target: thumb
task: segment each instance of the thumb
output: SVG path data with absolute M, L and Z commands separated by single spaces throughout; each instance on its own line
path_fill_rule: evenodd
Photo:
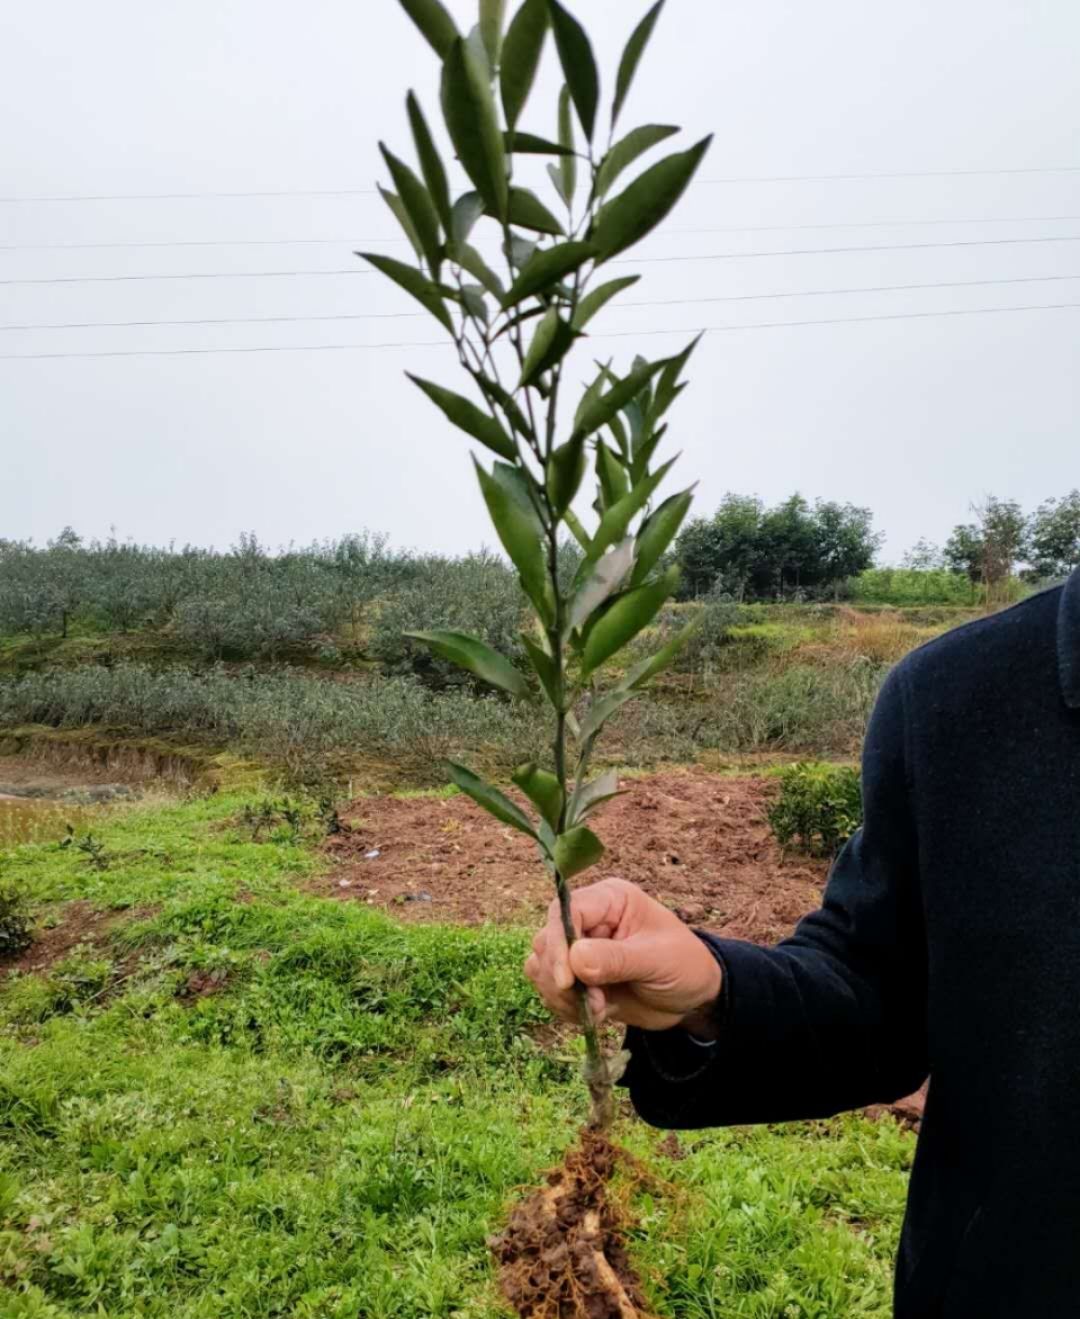
M 647 978 L 655 972 L 654 957 L 650 955 L 648 941 L 634 938 L 620 940 L 587 938 L 575 941 L 570 950 L 570 966 L 575 976 L 583 983 L 590 986 L 614 985 Z

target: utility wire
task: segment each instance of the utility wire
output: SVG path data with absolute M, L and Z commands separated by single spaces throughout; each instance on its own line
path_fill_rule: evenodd
M 1080 301 L 1054 304 L 1038 304 L 1012 307 L 1007 306 L 815 319 L 742 325 L 738 324 L 599 333 L 591 338 L 642 337 L 670 334 L 678 335 L 891 321 L 1080 308 Z M 0 360 L 73 359 L 198 355 L 340 351 L 361 351 L 386 349 L 440 347 L 449 348 L 455 346 L 449 339 L 426 341 L 407 341 L 360 344 L 293 345 L 221 348 L 203 348 L 14 354 L 1 354 Z
M 856 221 L 778 225 L 725 226 L 700 228 L 666 228 L 656 231 L 655 237 L 700 234 L 754 232 L 787 232 L 815 230 L 889 228 L 950 225 L 1046 223 L 1074 222 L 1080 220 L 1080 215 L 1056 215 L 1051 216 L 983 217 Z M 315 245 L 340 246 L 394 244 L 406 244 L 408 239 L 396 235 L 361 239 L 344 237 L 328 239 L 313 238 L 126 241 L 79 243 L 0 244 L 0 251 L 42 251 L 182 248 L 187 247 L 225 247 Z
M 952 241 L 926 243 L 836 247 L 817 249 L 789 249 L 760 252 L 699 254 L 617 259 L 606 264 L 634 264 L 723 260 L 740 260 L 753 258 L 951 248 L 1080 241 L 1079 235 Z M 340 275 L 371 275 L 374 270 L 330 270 L 250 272 L 204 272 L 169 274 L 145 274 L 2 279 L 0 285 L 33 285 L 199 279 L 297 277 Z
M 251 198 L 363 196 L 376 194 L 377 188 L 346 188 L 313 190 L 293 189 L 243 191 L 217 191 L 162 193 L 16 196 L 0 197 L 0 204 L 28 204 L 98 202 Z M 701 183 L 726 185 L 744 185 L 801 182 L 842 182 L 926 178 L 1056 174 L 1080 173 L 1080 165 L 1072 166 L 906 171 L 789 176 L 736 176 L 701 179 Z
M 611 304 L 607 310 L 662 306 L 691 305 L 722 302 L 735 302 L 859 294 L 874 294 L 909 291 L 1067 281 L 1080 279 L 1078 274 L 899 284 L 894 285 L 783 291 L 754 294 L 708 296 L 704 297 L 630 301 Z M 427 317 L 427 311 L 407 312 L 356 313 L 150 320 L 9 324 L 0 324 L 0 331 L 66 330 L 257 324 L 339 322 Z

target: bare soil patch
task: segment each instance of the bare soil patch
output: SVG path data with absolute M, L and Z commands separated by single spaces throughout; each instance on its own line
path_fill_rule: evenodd
M 89 902 L 74 900 L 63 904 L 59 923 L 54 926 L 36 930 L 34 943 L 19 956 L 0 960 L 0 975 L 13 971 L 28 974 L 45 972 L 79 945 L 96 946 L 103 942 L 108 928 L 120 918 L 116 912 L 103 911 L 93 908 Z

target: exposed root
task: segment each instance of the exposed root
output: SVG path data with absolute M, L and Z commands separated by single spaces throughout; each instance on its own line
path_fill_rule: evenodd
M 605 1192 L 619 1153 L 605 1136 L 593 1130 L 584 1131 L 580 1146 L 569 1153 L 562 1166 L 548 1174 L 547 1182 L 514 1207 L 507 1229 L 489 1242 L 499 1264 L 502 1293 L 523 1319 L 650 1319 L 639 1284 L 627 1257 L 619 1212 Z

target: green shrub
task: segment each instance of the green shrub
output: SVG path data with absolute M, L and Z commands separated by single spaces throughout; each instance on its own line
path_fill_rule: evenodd
M 783 849 L 794 843 L 813 856 L 833 856 L 857 830 L 862 820 L 862 798 L 860 776 L 854 768 L 835 765 L 803 763 L 788 767 L 782 772 L 780 796 L 768 812 L 769 825 Z
M 15 956 L 24 951 L 32 942 L 30 917 L 24 895 L 13 885 L 6 883 L 0 883 L 0 959 Z

